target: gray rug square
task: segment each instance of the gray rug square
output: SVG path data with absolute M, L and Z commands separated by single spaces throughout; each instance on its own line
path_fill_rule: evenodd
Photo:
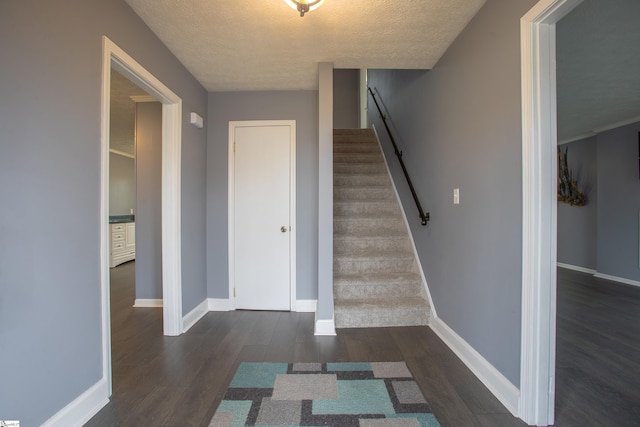
M 234 413 L 216 413 L 210 422 L 209 427 L 231 427 L 234 416 Z
M 372 362 L 371 365 L 373 373 L 376 378 L 413 378 L 405 363 L 403 362 Z
M 322 364 L 320 363 L 293 363 L 293 369 L 292 367 L 293 372 L 320 372 L 322 368 Z
M 273 391 L 272 400 L 313 400 L 320 399 L 325 400 L 338 398 L 338 389 L 337 378 L 335 374 L 314 374 L 282 375 L 277 375 Z
M 393 381 L 392 385 L 398 399 L 401 404 L 425 404 L 427 403 L 423 396 L 421 391 L 415 381 Z
M 361 419 L 360 422 L 359 427 L 420 427 L 420 425 L 415 418 L 397 418 L 395 419 Z
M 259 413 L 256 421 L 256 425 L 267 426 L 297 426 L 300 424 L 301 414 L 301 401 L 275 401 L 269 398 L 263 398 Z

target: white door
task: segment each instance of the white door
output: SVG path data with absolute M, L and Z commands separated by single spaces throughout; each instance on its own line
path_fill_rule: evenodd
M 232 278 L 235 294 L 235 308 L 240 309 L 269 310 L 291 310 L 291 279 L 292 221 L 291 215 L 292 161 L 292 143 L 295 136 L 295 122 L 232 122 L 230 126 L 230 133 L 233 137 L 233 189 L 233 231 L 233 267 Z

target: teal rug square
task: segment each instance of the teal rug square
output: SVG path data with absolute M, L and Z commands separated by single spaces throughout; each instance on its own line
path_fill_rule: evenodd
M 287 374 L 288 363 L 247 363 L 243 362 L 239 367 L 231 383 L 230 387 L 237 388 L 273 388 L 278 374 Z
M 336 371 L 372 371 L 371 363 L 353 362 L 342 362 L 340 363 L 327 363 L 327 371 L 331 372 Z
M 229 413 L 233 414 L 232 420 L 229 427 L 241 427 L 245 426 L 246 421 L 252 405 L 252 401 L 229 401 L 223 400 L 220 404 L 216 413 Z
M 389 396 L 384 380 L 356 380 L 342 381 L 338 380 L 338 399 L 334 400 L 314 400 L 312 414 L 363 414 L 367 413 L 384 414 L 394 414 L 394 408 Z

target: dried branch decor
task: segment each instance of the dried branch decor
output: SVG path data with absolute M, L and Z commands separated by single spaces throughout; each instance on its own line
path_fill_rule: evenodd
M 573 179 L 572 171 L 569 169 L 567 161 L 568 153 L 568 147 L 566 148 L 564 154 L 558 146 L 558 192 L 557 199 L 562 202 L 567 203 L 573 206 L 584 206 L 587 202 L 587 198 L 581 189 L 577 185 L 577 181 Z

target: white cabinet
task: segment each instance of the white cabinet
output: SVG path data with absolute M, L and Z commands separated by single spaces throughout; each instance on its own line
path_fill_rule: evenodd
M 129 223 L 122 223 L 110 224 L 110 234 L 111 238 L 110 253 L 110 266 L 111 268 L 128 261 L 135 259 L 135 225 L 134 221 Z

